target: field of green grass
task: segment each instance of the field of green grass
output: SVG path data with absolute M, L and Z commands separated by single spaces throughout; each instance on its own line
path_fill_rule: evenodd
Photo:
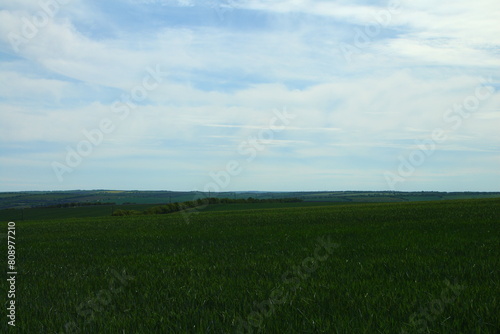
M 116 205 L 131 204 L 149 205 L 191 201 L 200 198 L 212 197 L 236 199 L 246 199 L 250 197 L 258 199 L 300 198 L 305 201 L 318 202 L 389 202 L 442 200 L 459 199 L 500 198 L 500 192 L 391 192 L 377 191 L 373 192 L 361 191 L 308 192 L 223 192 L 208 194 L 197 192 L 159 191 L 128 191 L 106 190 L 76 190 L 72 191 L 43 191 L 21 192 L 0 193 L 0 220 L 3 216 L 2 209 L 24 209 L 51 206 L 70 203 L 92 204 L 107 203 L 115 203 Z
M 215 204 L 204 207 L 200 209 L 194 209 L 195 212 L 209 212 L 228 211 L 251 210 L 273 209 L 292 208 L 298 208 L 321 207 L 325 207 L 337 205 L 351 205 L 355 203 L 352 203 L 326 202 L 298 202 L 294 203 L 252 203 L 230 204 Z
M 83 218 L 111 216 L 112 212 L 117 209 L 126 210 L 137 210 L 142 211 L 154 205 L 150 204 L 127 204 L 125 205 L 103 205 L 87 206 L 63 208 L 40 208 L 18 209 L 6 209 L 0 210 L 0 220 L 5 221 L 11 220 L 12 221 L 35 220 L 58 219 Z
M 16 222 L 16 248 L 18 277 L 16 298 L 17 314 L 15 330 L 21 333 L 476 333 L 500 333 L 500 199 L 472 200 L 371 204 L 288 207 L 274 203 L 272 208 L 214 206 L 199 212 L 144 216 L 38 220 Z M 13 332 L 3 315 L 0 332 Z M 0 294 L 7 296 L 6 284 L 2 284 Z M 6 242 L 2 242 L 2 249 L 6 255 Z

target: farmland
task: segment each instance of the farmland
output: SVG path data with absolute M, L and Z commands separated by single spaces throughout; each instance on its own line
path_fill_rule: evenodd
M 0 209 L 13 209 L 42 207 L 67 204 L 69 203 L 96 204 L 108 202 L 112 202 L 117 205 L 139 204 L 144 205 L 190 201 L 194 198 L 214 197 L 240 199 L 251 197 L 258 199 L 279 198 L 298 198 L 310 202 L 337 202 L 341 203 L 358 202 L 394 202 L 462 199 L 489 198 L 500 198 L 500 192 L 437 192 L 433 191 L 425 192 L 391 192 L 377 191 L 373 192 L 357 191 L 311 192 L 224 192 L 208 194 L 199 192 L 159 191 L 128 191 L 106 190 L 79 190 L 75 191 L 43 191 L 21 192 L 0 192 Z
M 16 222 L 16 234 L 18 271 L 16 328 L 24 333 L 367 333 L 497 333 L 500 327 L 500 272 L 500 199 L 476 199 L 447 201 L 347 205 L 343 204 L 325 206 L 316 203 L 300 206 L 285 203 L 260 205 L 210 206 L 201 211 L 145 216 L 34 220 Z M 7 332 L 7 323 L 3 320 L 0 331 Z
M 375 192 L 357 191 L 313 192 L 224 192 L 208 194 L 197 192 L 151 191 L 81 190 L 77 191 L 45 191 L 0 193 L 0 220 L 12 220 L 17 221 L 32 220 L 55 219 L 84 218 L 109 216 L 116 210 L 127 210 L 144 211 L 151 207 L 173 203 L 181 203 L 209 197 L 226 198 L 233 200 L 252 198 L 259 200 L 299 198 L 304 203 L 276 205 L 272 203 L 253 205 L 249 208 L 272 208 L 297 206 L 302 207 L 308 206 L 369 203 L 383 203 L 425 201 L 437 201 L 457 199 L 467 199 L 500 198 L 500 192 L 389 192 L 379 191 Z M 222 205 L 210 206 L 207 210 L 219 210 L 223 208 L 229 210 L 248 207 L 239 205 Z

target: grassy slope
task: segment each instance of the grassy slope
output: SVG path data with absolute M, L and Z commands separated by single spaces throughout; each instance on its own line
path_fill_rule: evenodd
M 0 210 L 0 220 L 7 221 L 36 220 L 61 219 L 79 218 L 100 217 L 110 216 L 113 210 L 132 210 L 143 211 L 148 208 L 163 204 L 128 204 L 124 205 L 101 205 L 66 208 L 33 208 L 21 210 L 17 209 L 10 209 Z M 342 204 L 337 202 L 326 202 L 321 203 L 311 202 L 298 202 L 296 203 L 266 203 L 232 204 L 221 204 L 211 205 L 200 210 L 203 211 L 223 211 L 246 210 L 294 207 L 298 207 L 321 206 Z
M 268 300 L 273 289 L 280 286 L 291 295 L 284 305 L 279 305 L 262 321 L 261 328 L 266 333 L 399 333 L 411 315 L 440 297 L 446 279 L 466 286 L 455 301 L 444 305 L 443 311 L 427 324 L 430 331 L 442 333 L 497 333 L 500 326 L 499 314 L 500 222 L 499 200 L 460 201 L 351 205 L 263 210 L 207 212 L 189 216 L 190 224 L 184 220 L 182 214 L 27 222 L 19 222 L 17 227 L 18 269 L 18 328 L 27 333 L 53 333 L 61 330 L 66 322 L 75 321 L 83 332 L 118 333 L 219 333 L 236 331 L 235 320 L 244 318 L 257 309 L 253 304 Z M 307 278 L 300 279 L 300 288 L 291 294 L 291 285 L 283 282 L 282 275 L 314 254 L 317 237 L 329 236 L 341 246 Z M 85 326 L 76 311 L 77 306 L 96 297 L 99 291 L 108 291 L 112 268 L 126 271 L 137 279 L 113 296 L 105 305 L 98 304 L 94 322 Z M 0 331 L 7 326 L 3 320 Z
M 230 204 L 217 204 L 206 206 L 199 211 L 206 212 L 232 211 L 247 210 L 277 209 L 292 208 L 321 207 L 339 205 L 349 205 L 345 203 L 331 202 L 296 202 L 294 203 L 252 203 Z
M 119 205 L 126 203 L 149 204 L 190 201 L 202 197 L 200 193 L 188 192 L 154 191 L 83 191 L 78 191 L 0 193 L 0 209 L 39 207 L 71 202 L 113 202 Z M 431 192 L 358 192 L 345 191 L 341 192 L 296 192 L 262 193 L 248 192 L 244 193 L 212 193 L 211 196 L 223 198 L 245 198 L 252 197 L 261 199 L 266 198 L 282 198 L 299 197 L 307 201 L 350 202 L 354 201 L 371 202 L 379 202 L 422 201 L 456 199 L 491 198 L 500 196 L 500 192 L 494 193 L 484 193 L 462 192 L 457 193 Z
M 19 209 L 10 209 L 0 210 L 0 220 L 7 221 L 36 220 L 59 219 L 82 218 L 111 216 L 112 210 L 137 210 L 141 211 L 155 205 L 147 204 L 129 204 L 125 205 L 102 205 L 88 206 L 64 208 L 33 208 L 21 210 Z

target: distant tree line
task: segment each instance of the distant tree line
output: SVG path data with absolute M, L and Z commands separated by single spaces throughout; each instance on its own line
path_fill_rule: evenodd
M 263 203 L 289 203 L 302 202 L 303 200 L 299 198 L 264 199 L 258 199 L 250 197 L 246 199 L 212 198 L 206 198 L 193 201 L 189 201 L 178 203 L 174 203 L 152 207 L 143 211 L 133 210 L 124 210 L 120 209 L 113 212 L 112 216 L 150 215 L 173 213 L 197 207 L 216 204 L 240 204 Z
M 114 205 L 117 203 L 111 202 L 72 202 L 70 203 L 63 203 L 52 205 L 46 206 L 42 206 L 39 208 L 66 208 L 75 207 L 90 206 L 109 205 Z

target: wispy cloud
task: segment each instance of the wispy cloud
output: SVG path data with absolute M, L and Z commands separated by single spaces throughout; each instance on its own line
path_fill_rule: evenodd
M 297 117 L 289 124 L 230 187 L 234 189 L 284 189 L 282 175 L 293 176 L 287 189 L 387 189 L 381 173 L 396 166 L 398 155 L 413 149 L 416 141 L 427 139 L 435 128 L 443 128 L 450 139 L 438 147 L 421 171 L 430 175 L 443 169 L 452 170 L 446 180 L 434 186 L 434 178 L 425 178 L 423 183 L 408 180 L 408 188 L 446 190 L 461 184 L 464 190 L 498 190 L 499 180 L 494 167 L 498 163 L 500 86 L 498 21 L 500 6 L 495 0 L 483 0 L 473 3 L 463 0 L 447 3 L 401 1 L 387 22 L 354 53 L 351 63 L 346 61 L 341 45 L 356 45 L 356 37 L 391 8 L 389 2 L 286 0 L 274 1 L 248 0 L 223 2 L 223 8 L 210 1 L 164 0 L 106 2 L 73 0 L 62 6 L 29 39 L 24 36 L 33 17 L 44 10 L 37 1 L 0 1 L 0 148 L 2 159 L 3 190 L 88 188 L 191 189 L 203 186 L 208 173 L 238 156 L 238 144 L 267 127 L 274 110 L 286 107 Z M 67 148 L 74 147 L 85 138 L 81 131 L 97 128 L 102 118 L 109 118 L 117 127 L 61 185 L 51 171 L 51 162 L 64 160 Z M 156 66 L 164 73 L 162 82 L 122 121 L 112 108 L 142 82 L 146 68 Z M 490 79 L 487 84 L 496 91 L 455 129 L 445 119 L 446 112 L 469 97 L 482 81 Z M 483 161 L 480 179 L 462 178 L 473 166 L 462 167 L 460 161 Z M 17 49 L 13 47 L 13 35 L 24 38 Z

